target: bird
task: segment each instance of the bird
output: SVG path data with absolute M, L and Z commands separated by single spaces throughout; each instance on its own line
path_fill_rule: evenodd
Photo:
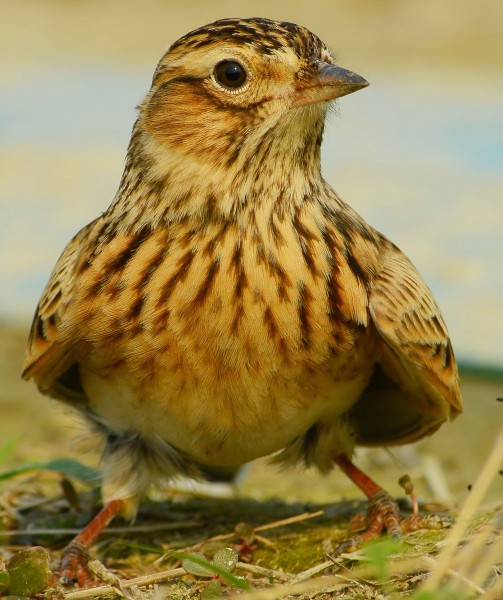
M 337 99 L 367 87 L 365 78 L 339 66 L 329 48 L 304 26 L 262 18 L 227 18 L 194 30 L 174 42 L 158 63 L 148 93 L 139 105 L 118 190 L 109 208 L 75 235 L 59 258 L 37 306 L 27 348 L 23 377 L 34 380 L 40 391 L 76 408 L 103 437 L 102 511 L 66 548 L 61 567 L 64 582 L 85 582 L 86 550 L 117 513 L 132 519 L 145 492 L 181 475 L 197 479 L 213 473 L 230 473 L 256 458 L 271 455 L 277 464 L 314 466 L 323 474 L 338 466 L 369 498 L 369 527 L 346 548 L 384 531 L 397 537 L 403 529 L 395 500 L 352 462 L 357 446 L 392 446 L 420 440 L 463 411 L 457 367 L 445 322 L 429 288 L 406 255 L 351 208 L 322 177 L 320 158 L 326 116 Z

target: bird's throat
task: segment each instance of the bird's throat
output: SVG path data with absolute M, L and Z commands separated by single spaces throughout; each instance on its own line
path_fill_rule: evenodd
M 186 219 L 246 221 L 247 215 L 260 209 L 277 213 L 300 206 L 307 198 L 315 197 L 323 184 L 320 167 L 320 150 L 323 132 L 323 123 L 312 117 L 309 110 L 303 110 L 292 116 L 284 128 L 288 135 L 278 135 L 279 124 L 272 128 L 242 136 L 242 143 L 235 155 L 201 155 L 188 145 L 170 144 L 164 139 L 149 133 L 142 128 L 140 120 L 135 124 L 128 152 L 123 178 L 113 203 L 108 212 L 121 219 L 128 227 L 128 212 L 135 213 L 135 219 L 148 219 L 152 225 L 162 222 L 174 222 Z M 290 120 L 295 117 L 298 121 L 296 130 Z

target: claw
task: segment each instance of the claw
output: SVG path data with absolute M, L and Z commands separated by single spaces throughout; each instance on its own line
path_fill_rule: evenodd
M 406 533 L 414 532 L 422 529 L 435 530 L 450 528 L 454 522 L 453 518 L 447 515 L 435 514 L 428 514 L 424 515 L 414 515 L 402 519 L 400 524 L 403 532 Z
M 59 583 L 64 586 L 68 586 L 77 584 L 81 587 L 86 586 L 93 583 L 93 579 L 87 568 L 89 560 L 89 555 L 86 548 L 78 542 L 74 540 L 65 548 L 61 561 L 60 568 L 60 574 Z
M 389 536 L 396 540 L 402 539 L 402 528 L 400 524 L 400 518 L 396 501 L 384 490 L 381 489 L 370 499 L 365 520 L 365 530 L 345 541 L 336 548 L 332 556 L 335 557 L 343 553 L 353 552 L 357 550 L 366 542 L 370 540 L 379 538 L 385 529 Z
M 356 535 L 346 540 L 339 545 L 330 556 L 333 558 L 336 558 L 342 554 L 350 553 L 354 552 L 360 548 L 363 544 L 364 540 L 361 535 Z
M 397 502 L 384 489 L 379 486 L 355 466 L 344 456 L 339 456 L 334 460 L 341 468 L 362 490 L 369 499 L 368 510 L 363 520 L 360 514 L 350 521 L 350 529 L 355 530 L 354 524 L 357 523 L 359 533 L 340 544 L 335 550 L 331 557 L 336 557 L 343 553 L 353 552 L 360 548 L 367 541 L 379 538 L 385 530 L 392 539 L 401 540 L 404 534 L 422 529 L 430 529 L 435 530 L 452 526 L 453 519 L 447 516 L 433 514 L 419 515 L 415 507 L 413 515 L 406 518 L 401 517 Z M 408 486 L 412 495 L 412 483 Z

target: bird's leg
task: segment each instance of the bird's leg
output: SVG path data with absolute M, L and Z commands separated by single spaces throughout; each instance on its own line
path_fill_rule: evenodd
M 367 512 L 365 531 L 354 536 L 339 545 L 335 551 L 335 555 L 345 552 L 352 552 L 359 548 L 365 541 L 379 537 L 384 528 L 393 539 L 401 539 L 402 533 L 398 508 L 396 501 L 383 489 L 358 468 L 344 455 L 339 455 L 333 460 L 341 469 L 363 492 L 369 500 Z
M 336 556 L 344 552 L 352 552 L 360 548 L 363 543 L 369 540 L 378 538 L 385 529 L 392 539 L 401 539 L 402 534 L 421 529 L 439 529 L 450 526 L 452 519 L 441 515 L 432 514 L 421 516 L 415 511 L 411 517 L 404 518 L 400 516 L 397 502 L 385 490 L 359 469 L 344 455 L 339 455 L 333 460 L 341 469 L 363 492 L 369 500 L 365 523 L 365 530 L 342 543 L 336 548 L 334 555 Z
M 64 585 L 77 584 L 82 587 L 94 583 L 93 579 L 88 571 L 87 564 L 89 560 L 88 548 L 92 545 L 122 508 L 124 503 L 122 500 L 112 500 L 104 506 L 101 510 L 77 536 L 68 544 L 63 553 L 60 564 L 60 582 Z

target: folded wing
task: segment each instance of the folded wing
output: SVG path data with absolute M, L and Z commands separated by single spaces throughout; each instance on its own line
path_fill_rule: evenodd
M 357 442 L 364 445 L 395 444 L 410 442 L 432 433 L 447 419 L 455 417 L 462 409 L 457 367 L 447 330 L 439 309 L 428 287 L 407 257 L 391 243 L 386 242 L 381 259 L 381 269 L 372 284 L 369 294 L 369 310 L 373 324 L 379 335 L 379 347 L 378 362 L 373 378 L 363 395 L 351 412 L 356 427 Z

